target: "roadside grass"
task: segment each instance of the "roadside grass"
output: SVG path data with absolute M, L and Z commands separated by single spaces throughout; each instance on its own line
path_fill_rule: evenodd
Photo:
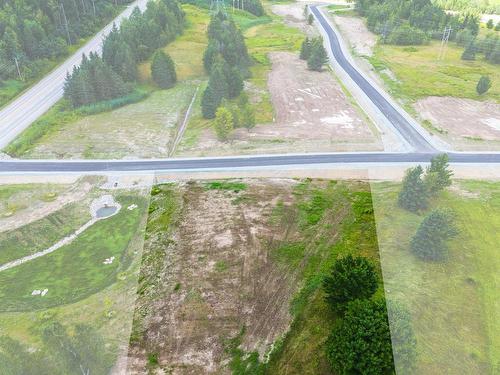
M 163 50 L 170 55 L 174 62 L 178 79 L 180 81 L 191 79 L 203 79 L 206 75 L 203 65 L 203 55 L 208 42 L 206 32 L 210 19 L 209 11 L 189 4 L 184 4 L 182 7 L 186 14 L 187 25 L 183 33 L 167 46 Z M 140 79 L 144 82 L 151 82 L 150 62 L 145 62 L 139 66 Z
M 33 204 L 41 202 L 49 202 L 55 200 L 59 194 L 65 190 L 65 187 L 61 187 L 61 185 L 55 184 L 12 184 L 7 185 L 0 185 L 0 219 L 10 217 L 18 212 L 30 207 Z
M 65 111 L 63 103 L 58 104 L 31 126 L 7 147 L 6 151 L 13 156 L 24 158 L 121 158 L 129 156 L 142 157 L 163 157 L 167 155 L 169 143 L 177 126 L 179 119 L 187 108 L 196 89 L 196 83 L 191 82 L 180 82 L 171 89 L 151 91 L 150 87 L 144 86 L 149 93 L 146 99 L 108 111 L 86 116 L 81 115 L 80 110 L 73 110 Z
M 466 192 L 447 191 L 432 203 L 430 208 L 443 207 L 453 209 L 461 234 L 450 243 L 450 258 L 444 263 L 430 263 L 418 260 L 408 250 L 409 242 L 424 216 L 412 214 L 398 208 L 396 202 L 400 184 L 390 183 L 372 184 L 373 195 L 383 273 L 388 298 L 403 301 L 410 311 L 417 340 L 417 373 L 459 373 L 490 374 L 500 370 L 500 324 L 498 320 L 500 309 L 498 294 L 500 260 L 498 253 L 500 218 L 500 184 L 475 181 L 459 181 L 458 186 Z
M 324 277 L 337 257 L 349 254 L 365 256 L 372 260 L 379 274 L 380 285 L 375 297 L 383 297 L 383 291 L 379 265 L 377 239 L 369 188 L 366 184 L 329 182 L 326 187 L 318 188 L 306 180 L 297 186 L 295 193 L 298 198 L 298 223 L 304 236 L 303 241 L 278 247 L 273 253 L 274 259 L 291 267 L 303 266 L 300 282 L 302 286 L 293 299 L 290 308 L 293 318 L 290 329 L 282 339 L 276 343 L 266 367 L 266 374 L 309 374 L 313 375 L 332 374 L 324 350 L 324 344 L 332 328 L 336 322 L 336 316 L 326 304 L 321 286 Z M 278 205 L 277 218 L 290 216 L 289 212 Z
M 481 100 L 489 99 L 500 102 L 500 85 L 493 85 L 486 95 L 479 96 L 476 92 L 476 86 L 479 79 L 482 75 L 488 75 L 495 82 L 500 82 L 500 68 L 484 60 L 483 56 L 478 55 L 476 61 L 464 61 L 460 59 L 463 49 L 451 42 L 447 48 L 445 58 L 441 62 L 438 58 L 441 43 L 433 40 L 430 44 L 422 46 L 414 46 L 408 47 L 379 44 L 374 48 L 374 56 L 367 58 L 378 72 L 388 87 L 391 93 L 407 102 L 412 103 L 421 98 L 429 96 L 448 96 Z M 397 82 L 382 72 L 386 67 L 397 76 Z
M 46 249 L 65 237 L 71 234 L 89 220 L 91 217 L 88 207 L 82 203 L 72 203 L 59 210 L 41 219 L 29 224 L 13 230 L 5 232 L 0 232 L 0 265 Z
M 114 216 L 98 222 L 85 231 L 71 243 L 45 256 L 0 273 L 0 297 L 2 301 L 0 311 L 33 311 L 75 302 L 98 292 L 114 283 L 120 273 L 125 272 L 129 267 L 134 256 L 130 251 L 130 244 L 132 240 L 138 233 L 139 227 L 146 204 L 145 199 L 137 196 L 122 195 L 115 198 L 122 206 L 122 210 Z M 30 295 L 34 289 L 42 290 L 46 288 L 49 292 L 43 297 Z M 116 257 L 113 263 L 105 265 L 103 261 L 112 256 Z M 125 208 L 133 203 L 139 207 L 131 211 Z

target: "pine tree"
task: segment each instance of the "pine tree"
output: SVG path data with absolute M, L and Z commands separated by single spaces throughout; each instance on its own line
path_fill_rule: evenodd
M 230 68 L 227 64 L 223 67 L 226 69 L 226 80 L 228 87 L 228 98 L 234 98 L 238 96 L 241 92 L 244 86 L 242 77 L 237 68 Z
M 208 85 L 203 94 L 201 102 L 202 110 L 202 114 L 204 118 L 209 119 L 214 119 L 216 111 L 221 102 L 222 98 L 216 95 L 210 85 Z
M 423 171 L 421 165 L 413 168 L 408 169 L 402 183 L 402 188 L 398 197 L 398 202 L 399 206 L 407 210 L 414 212 L 427 208 L 427 193 L 425 185 L 421 178 Z
M 229 135 L 234 128 L 233 119 L 231 113 L 227 108 L 223 107 L 219 107 L 216 112 L 215 120 L 214 124 L 217 137 L 220 141 L 226 141 Z
M 254 128 L 256 124 L 254 112 L 252 108 L 249 104 L 245 104 L 240 110 L 240 122 L 241 126 L 245 127 L 248 131 L 253 128 Z
M 159 87 L 165 89 L 173 87 L 177 80 L 174 63 L 173 62 L 169 55 L 160 50 L 158 50 L 153 56 L 151 67 L 151 71 L 153 80 Z
M 489 19 L 487 23 L 486 24 L 487 28 L 489 29 L 493 29 L 494 25 L 494 23 L 492 19 Z
M 308 69 L 315 71 L 321 71 L 324 64 L 328 62 L 328 58 L 327 53 L 323 45 L 321 38 L 316 38 L 312 43 L 311 49 L 311 53 L 307 61 Z
M 449 159 L 447 154 L 441 154 L 431 159 L 431 164 L 426 170 L 426 172 L 424 180 L 427 192 L 431 195 L 434 195 L 438 192 L 451 185 L 451 177 L 453 173 L 449 168 Z
M 423 220 L 411 241 L 410 246 L 411 251 L 421 259 L 426 260 L 436 261 L 445 259 L 447 255 L 447 241 L 457 235 L 458 231 L 454 224 L 453 214 L 450 211 L 437 209 L 433 211 Z
M 486 93 L 491 87 L 492 86 L 491 79 L 487 76 L 482 76 L 479 80 L 477 85 L 476 88 L 478 95 L 482 95 Z
M 475 41 L 471 41 L 465 49 L 461 56 L 461 58 L 462 60 L 471 61 L 475 60 L 476 48 L 474 42 Z
M 304 41 L 302 43 L 300 53 L 300 59 L 304 60 L 308 60 L 311 54 L 311 41 L 307 36 Z

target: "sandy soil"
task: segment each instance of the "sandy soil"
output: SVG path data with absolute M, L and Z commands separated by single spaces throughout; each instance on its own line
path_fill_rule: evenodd
M 178 155 L 216 155 L 289 152 L 354 151 L 382 150 L 380 138 L 364 118 L 358 109 L 352 105 L 331 72 L 326 70 L 322 72 L 313 72 L 308 70 L 305 62 L 301 60 L 294 54 L 286 52 L 277 52 L 269 55 L 273 65 L 268 78 L 268 86 L 276 114 L 274 123 L 258 125 L 249 132 L 245 129 L 235 129 L 229 142 L 223 143 L 218 141 L 212 129 L 205 129 L 201 134 L 197 144 L 188 149 L 178 149 Z
M 500 150 L 500 104 L 489 102 L 482 102 L 468 99 L 464 99 L 449 97 L 428 97 L 417 102 L 414 106 L 420 117 L 431 122 L 434 127 L 441 130 L 442 134 L 436 132 L 437 136 L 441 137 L 455 148 L 459 150 Z
M 318 36 L 319 34 L 315 26 L 313 25 L 308 25 L 306 18 L 304 14 L 304 10 L 305 4 L 298 2 L 282 4 L 276 4 L 272 5 L 271 9 L 273 13 L 284 18 L 285 23 L 289 26 L 294 27 L 300 30 L 309 36 Z
M 359 55 L 371 56 L 373 53 L 373 49 L 377 41 L 377 37 L 367 29 L 365 22 L 362 18 L 333 14 L 331 17 L 354 51 Z
M 289 305 L 291 297 L 298 287 L 296 282 L 297 268 L 274 263 L 268 251 L 283 242 L 297 241 L 298 232 L 291 207 L 294 197 L 291 190 L 297 181 L 273 179 L 264 181 L 256 180 L 246 181 L 248 188 L 241 192 L 214 190 L 208 190 L 199 183 L 189 183 L 182 185 L 182 213 L 172 237 L 167 240 L 165 232 L 158 237 L 151 236 L 145 245 L 145 252 L 151 251 L 152 247 L 167 243 L 172 244 L 164 249 L 165 265 L 158 275 L 165 289 L 158 292 L 159 298 L 152 302 L 152 307 L 146 315 L 146 332 L 142 347 L 138 345 L 131 348 L 130 374 L 147 374 L 147 354 L 156 352 L 165 374 L 228 374 L 227 361 L 229 356 L 224 350 L 224 341 L 237 335 L 246 326 L 242 347 L 247 351 L 257 351 L 262 354 L 269 350 L 269 345 L 287 330 L 290 322 Z M 278 201 L 282 201 L 286 210 L 290 208 L 291 214 L 285 216 L 286 223 L 273 223 L 271 216 Z

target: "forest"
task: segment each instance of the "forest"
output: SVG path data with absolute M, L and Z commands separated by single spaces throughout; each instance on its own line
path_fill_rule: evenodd
M 67 55 L 71 50 L 71 46 L 78 45 L 83 39 L 92 35 L 115 16 L 121 8 L 132 0 L 19 0 L 15 1 L 7 0 L 0 0 L 0 86 L 3 81 L 14 79 L 29 80 L 37 77 L 50 66 L 50 61 Z
M 137 65 L 151 57 L 154 52 L 159 48 L 174 40 L 177 35 L 181 33 L 185 25 L 184 14 L 178 2 L 174 0 L 150 1 L 143 13 L 136 7 L 130 17 L 122 23 L 120 28 L 115 27 L 103 42 L 103 51 L 102 58 L 96 54 L 91 54 L 88 58 L 84 55 L 82 63 L 79 67 L 75 67 L 72 73 L 67 76 L 64 93 L 65 97 L 74 107 L 78 107 L 117 98 L 129 93 L 134 89 L 137 78 Z
M 449 10 L 470 12 L 474 14 L 481 13 L 491 13 L 500 14 L 500 0 L 434 0 L 435 4 L 445 9 Z

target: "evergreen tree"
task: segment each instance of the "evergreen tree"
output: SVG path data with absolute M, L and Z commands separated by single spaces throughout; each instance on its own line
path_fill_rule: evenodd
M 427 192 L 431 195 L 434 195 L 438 192 L 451 185 L 451 177 L 453 173 L 449 168 L 449 159 L 447 154 L 441 154 L 431 159 L 431 165 L 427 168 L 426 173 L 424 180 L 426 187 Z
M 233 129 L 234 124 L 233 123 L 233 118 L 230 111 L 224 107 L 219 107 L 216 112 L 215 120 L 214 125 L 217 137 L 220 141 L 226 141 L 229 135 Z
M 494 25 L 494 23 L 492 19 L 489 19 L 487 23 L 486 24 L 487 28 L 489 29 L 493 29 Z
M 302 43 L 300 53 L 300 59 L 304 60 L 308 60 L 311 54 L 311 41 L 307 36 L 304 41 Z
M 226 80 L 228 88 L 228 93 L 227 91 L 228 98 L 235 98 L 240 94 L 244 87 L 243 80 L 237 68 L 231 68 L 226 64 L 224 64 L 224 69 L 226 69 Z
M 484 94 L 492 87 L 491 80 L 488 76 L 481 76 L 476 87 L 476 90 L 479 96 Z
M 445 259 L 447 255 L 447 241 L 457 235 L 458 231 L 454 224 L 453 216 L 449 211 L 437 209 L 433 211 L 425 217 L 411 241 L 410 246 L 411 250 L 415 255 L 424 260 L 436 261 Z
M 326 300 L 333 309 L 337 311 L 343 311 L 347 303 L 356 299 L 364 299 L 369 298 L 375 293 L 378 283 L 374 267 L 366 258 L 360 257 L 355 257 L 349 255 L 336 261 L 330 271 L 328 276 L 324 279 L 323 286 L 326 296 Z
M 332 369 L 336 374 L 369 374 L 373 375 L 394 373 L 394 364 L 389 325 L 385 301 L 381 300 L 375 301 L 365 299 L 352 301 L 348 304 L 345 316 L 339 323 L 335 325 L 326 343 L 326 354 Z
M 500 31 L 500 21 L 496 24 L 495 29 L 495 31 Z
M 153 56 L 151 67 L 151 71 L 153 80 L 159 87 L 165 89 L 173 87 L 175 84 L 177 79 L 174 64 L 172 60 L 169 55 L 158 49 Z
M 311 53 L 307 61 L 308 69 L 315 71 L 321 71 L 324 64 L 328 62 L 328 56 L 326 51 L 323 45 L 322 38 L 316 38 L 312 43 L 311 49 Z
M 254 128 L 256 124 L 255 120 L 255 116 L 254 112 L 252 108 L 249 104 L 245 104 L 240 110 L 240 124 L 248 130 Z
M 201 102 L 202 110 L 202 114 L 204 118 L 209 119 L 214 119 L 216 111 L 220 104 L 222 100 L 221 96 L 216 95 L 210 85 L 208 85 L 203 94 Z
M 427 201 L 428 197 L 425 185 L 421 178 L 423 171 L 421 165 L 413 168 L 408 169 L 402 183 L 402 188 L 398 197 L 398 202 L 399 206 L 407 210 L 414 212 L 427 208 Z
M 475 60 L 476 48 L 474 42 L 475 41 L 471 41 L 465 49 L 461 56 L 462 61 L 463 60 L 470 61 Z

